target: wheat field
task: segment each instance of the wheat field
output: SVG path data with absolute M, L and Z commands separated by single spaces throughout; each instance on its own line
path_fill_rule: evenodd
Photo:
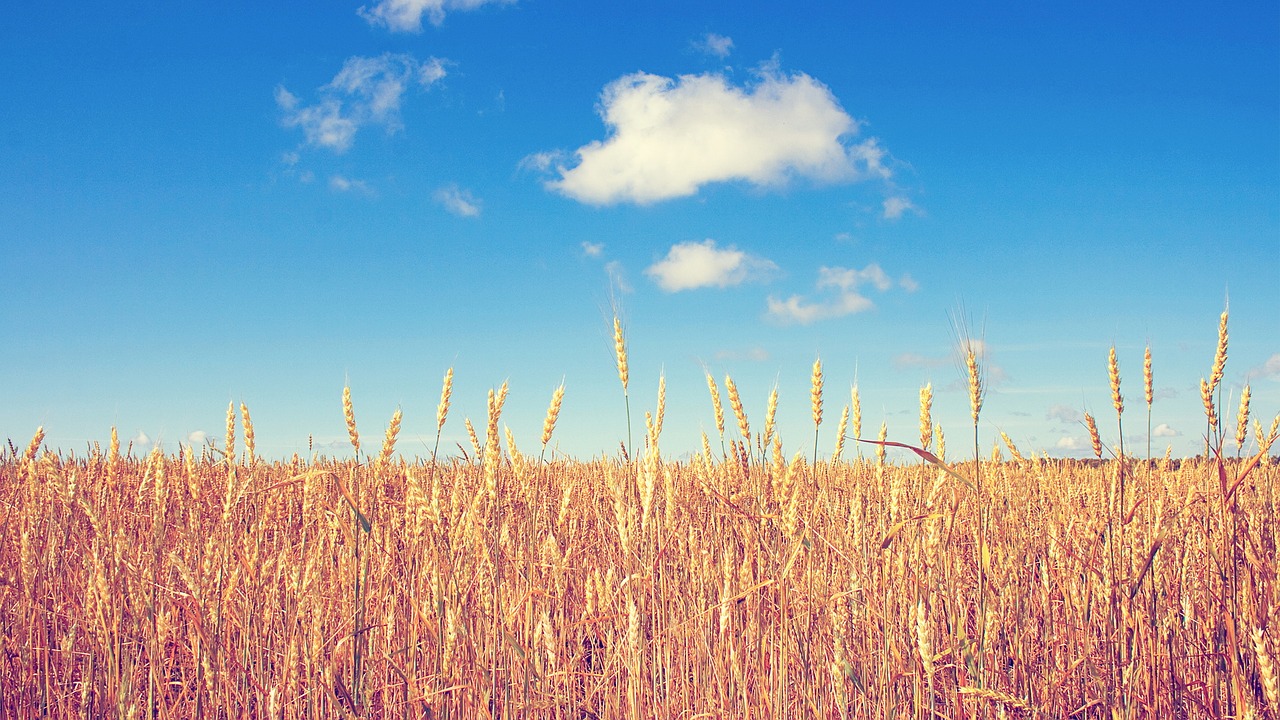
M 1280 627 L 1276 548 L 1280 472 L 1269 457 L 1280 417 L 1264 428 L 1243 399 L 1239 411 L 1217 407 L 1227 340 L 1224 312 L 1212 370 L 1202 383 L 1208 454 L 1181 463 L 1103 447 L 1107 434 L 1088 416 L 1096 457 L 1086 461 L 1024 456 L 1006 436 L 992 452 L 979 452 L 984 385 L 981 353 L 962 343 L 974 427 L 951 431 L 952 450 L 931 420 L 932 387 L 921 388 L 920 437 L 898 438 L 919 460 L 888 463 L 883 445 L 865 441 L 857 401 L 840 416 L 840 445 L 825 459 L 804 437 L 782 441 L 774 427 L 776 395 L 756 432 L 731 379 L 706 378 L 718 437 L 702 437 L 703 453 L 680 461 L 662 454 L 663 393 L 631 449 L 587 462 L 546 458 L 565 390 L 554 393 L 541 438 L 527 440 L 528 453 L 498 429 L 507 387 L 490 391 L 486 426 L 471 428 L 471 452 L 409 463 L 395 454 L 400 412 L 368 442 L 347 388 L 342 403 L 352 446 L 350 458 L 257 459 L 249 408 L 229 406 L 224 444 L 134 457 L 113 440 L 82 455 L 45 449 L 42 430 L 0 461 L 0 690 L 5 718 L 1048 718 L 1280 718 L 1276 665 Z M 1150 422 L 1151 365 L 1144 367 L 1146 407 L 1125 411 L 1113 349 L 1109 380 L 1117 421 Z M 823 371 L 816 362 L 811 395 L 815 432 L 823 417 Z M 630 381 L 621 326 L 614 324 L 619 376 L 625 396 Z M 453 370 L 444 379 L 436 432 L 447 423 Z

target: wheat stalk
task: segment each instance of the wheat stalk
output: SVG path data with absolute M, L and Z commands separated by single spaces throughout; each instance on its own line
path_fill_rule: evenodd
M 350 441 L 358 457 L 360 446 L 360 442 L 355 419 L 353 405 L 351 397 L 350 386 L 344 387 L 342 400 L 343 404 L 343 412 Z M 230 436 L 231 430 L 229 430 L 229 446 L 232 440 Z

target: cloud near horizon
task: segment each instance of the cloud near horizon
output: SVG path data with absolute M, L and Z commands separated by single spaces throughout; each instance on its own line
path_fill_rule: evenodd
M 749 280 L 759 280 L 778 270 L 777 265 L 769 260 L 748 254 L 733 247 L 718 248 L 714 239 L 707 239 L 701 242 L 691 241 L 673 245 L 665 258 L 646 269 L 645 273 L 657 283 L 661 289 L 670 293 L 706 287 L 724 288 L 740 284 Z
M 515 4 L 516 0 L 380 0 L 371 7 L 361 6 L 356 13 L 372 25 L 386 27 L 389 31 L 417 33 L 422 31 L 422 20 L 425 15 L 431 24 L 437 26 L 442 25 L 447 11 L 468 11 L 492 4 L 500 5 Z
M 401 129 L 400 113 L 401 99 L 408 88 L 413 85 L 428 88 L 446 77 L 445 61 L 434 57 L 422 62 L 407 54 L 386 53 L 377 57 L 350 56 L 332 80 L 318 90 L 319 100 L 311 105 L 302 105 L 300 98 L 281 85 L 274 90 L 277 107 L 284 113 L 282 124 L 286 127 L 297 127 L 302 129 L 307 145 L 323 147 L 340 154 L 350 148 L 359 129 L 367 125 L 381 125 L 391 134 Z
M 884 164 L 886 153 L 874 138 L 852 143 L 860 125 L 840 105 L 828 87 L 804 73 L 786 75 L 771 67 L 764 67 L 753 85 L 734 86 L 721 74 L 682 75 L 675 79 L 642 72 L 626 75 L 608 84 L 602 93 L 598 111 L 610 132 L 606 140 L 590 142 L 574 151 L 575 166 L 565 167 L 555 152 L 535 153 L 521 165 L 554 171 L 561 177 L 547 182 L 546 187 L 585 204 L 604 205 L 628 202 L 642 205 L 696 194 L 704 184 L 741 180 L 758 187 L 779 187 L 798 176 L 822 183 L 850 182 L 868 178 L 886 179 L 892 174 Z

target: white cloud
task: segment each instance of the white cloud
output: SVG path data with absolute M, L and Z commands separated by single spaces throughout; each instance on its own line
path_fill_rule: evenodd
M 906 211 L 916 211 L 916 206 L 907 198 L 900 196 L 894 196 L 885 199 L 883 202 L 883 218 L 893 220 L 899 219 Z
M 716 57 L 722 59 L 727 58 L 730 54 L 734 44 L 732 38 L 714 33 L 708 33 L 695 43 L 695 47 L 702 52 Z
M 583 252 L 587 257 L 598 258 L 602 256 L 605 246 L 603 243 L 594 243 L 587 241 L 585 241 L 580 244 Z
M 205 444 L 208 437 L 208 432 L 201 430 L 196 430 L 188 434 L 187 441 L 193 446 L 201 446 Z
M 1062 450 L 1072 450 L 1077 451 L 1086 449 L 1086 447 L 1091 447 L 1091 445 L 1085 443 L 1083 439 L 1072 437 L 1062 437 L 1056 442 L 1055 447 Z
M 144 431 L 139 431 L 137 435 L 130 440 L 131 444 L 135 446 L 149 446 L 152 444 L 152 440 Z
M 666 292 L 674 292 L 712 286 L 723 288 L 740 284 L 751 279 L 758 279 L 776 270 L 777 266 L 769 260 L 750 255 L 731 246 L 720 249 L 712 238 L 700 242 L 692 241 L 673 245 L 665 258 L 646 269 L 645 274 L 649 276 Z
M 841 317 L 874 308 L 874 303 L 861 292 L 861 287 L 868 284 L 882 292 L 892 289 L 893 283 L 877 263 L 873 263 L 860 270 L 838 267 L 820 267 L 816 289 L 828 295 L 827 299 L 815 302 L 807 300 L 796 294 L 784 300 L 771 295 L 767 300 L 767 318 L 782 324 L 809 324 L 816 321 Z
M 357 179 L 351 179 L 341 175 L 332 175 L 329 180 L 329 186 L 331 190 L 338 192 L 358 192 L 367 195 L 372 195 L 372 190 L 365 181 Z
M 1272 380 L 1280 380 L 1280 353 L 1276 353 L 1269 357 L 1263 364 L 1250 369 L 1246 374 L 1246 379 L 1261 378 L 1268 378 Z
M 383 26 L 394 32 L 420 32 L 422 28 L 422 19 L 424 14 L 432 24 L 438 26 L 443 23 L 447 11 L 463 11 L 472 10 L 488 4 L 514 4 L 515 0 L 380 0 L 371 8 L 362 5 L 356 12 L 370 24 Z
M 555 171 L 561 176 L 545 186 L 583 203 L 601 205 L 625 202 L 643 204 L 693 195 L 707 183 L 741 180 L 760 187 L 779 186 L 796 176 L 823 182 L 851 181 L 871 177 L 887 178 L 891 173 L 883 163 L 886 154 L 873 138 L 851 145 L 860 124 L 845 112 L 827 86 L 804 74 L 786 75 L 766 66 L 753 86 L 736 87 L 719 74 L 685 75 L 675 79 L 644 73 L 626 75 L 604 87 L 598 110 L 610 132 L 605 141 L 594 141 L 575 150 L 576 165 L 570 169 L 557 161 Z
M 903 274 L 899 281 L 899 285 L 905 290 L 910 293 L 914 293 L 920 289 L 920 284 L 909 274 Z
M 1166 423 L 1161 423 L 1154 428 L 1152 432 L 1152 437 L 1177 437 L 1181 436 L 1181 433 L 1171 427 Z
M 400 117 L 401 99 L 409 86 L 429 87 L 447 76 L 444 61 L 434 57 L 422 62 L 409 55 L 387 53 L 377 57 L 351 56 L 331 81 L 319 89 L 319 101 L 303 107 L 299 98 L 281 85 L 275 89 L 276 104 L 284 113 L 283 126 L 301 128 L 307 143 L 341 153 L 349 149 L 358 130 L 365 125 L 379 125 L 394 133 L 401 128 Z
M 437 190 L 434 196 L 435 200 L 451 213 L 461 217 L 478 217 L 481 213 L 480 202 L 474 197 L 470 191 L 464 190 L 455 185 L 448 185 Z

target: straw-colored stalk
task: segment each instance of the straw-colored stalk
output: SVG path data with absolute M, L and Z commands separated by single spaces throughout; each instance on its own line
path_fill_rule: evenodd
M 441 433 L 446 420 L 450 405 L 454 371 L 451 366 L 444 376 L 441 395 L 437 410 L 437 428 L 438 436 Z
M 464 418 L 464 424 L 467 431 L 469 440 L 473 449 L 473 453 L 477 459 L 479 459 L 482 451 L 476 432 L 472 423 L 469 418 Z
M 658 392 L 653 422 L 653 443 L 656 447 L 658 439 L 662 432 L 665 409 L 666 388 L 665 375 L 660 375 Z
M 1243 447 L 1247 435 L 1250 410 L 1251 388 L 1247 383 L 1243 389 L 1241 395 L 1237 418 L 1237 424 L 1235 436 L 1235 440 L 1238 454 Z
M 1144 382 L 1144 393 L 1145 401 L 1149 409 L 1153 403 L 1153 384 L 1152 361 L 1151 349 L 1149 345 L 1145 348 L 1143 368 Z
M 544 454 L 547 446 L 551 439 L 561 408 L 565 390 L 563 381 L 554 392 L 553 397 L 547 411 L 544 421 L 541 439 L 542 450 Z
M 1102 446 L 1095 418 L 1091 414 L 1086 412 L 1084 415 L 1085 421 L 1089 434 L 1093 452 L 1096 458 L 1101 458 L 1102 454 Z
M 360 442 L 356 424 L 351 396 L 350 387 L 346 386 L 343 391 L 343 408 L 344 416 L 350 440 L 355 451 L 358 455 L 360 447 Z
M 724 413 L 720 395 L 717 385 L 711 373 L 707 371 L 706 379 L 713 406 L 715 424 L 722 443 L 724 438 Z
M 623 332 L 619 318 L 616 315 L 613 320 L 616 363 L 618 375 L 625 394 L 627 392 L 629 380 L 629 373 L 626 348 Z
M 859 388 L 856 383 L 851 386 L 851 426 L 852 436 L 856 439 L 861 438 L 862 421 L 862 417 Z M 858 457 L 862 456 L 860 444 L 855 448 Z
M 247 466 L 252 468 L 255 462 L 255 441 L 254 428 L 247 405 L 242 402 L 240 406 L 246 450 L 246 456 L 245 461 Z
M 1261 628 L 1255 627 L 1250 634 L 1258 665 L 1259 674 L 1265 695 L 1274 716 L 1280 717 L 1280 684 L 1274 662 L 1267 647 L 1266 639 Z
M 402 411 L 398 408 L 394 413 L 385 434 L 384 441 L 379 454 L 377 458 L 375 466 L 381 469 L 386 467 L 392 456 L 401 426 L 402 416 Z
M 224 449 L 225 457 L 228 465 L 234 464 L 235 448 L 235 434 L 236 416 L 234 402 L 229 402 L 226 418 L 226 431 Z
M 1202 402 L 1204 407 L 1208 425 L 1211 429 L 1216 427 L 1218 423 L 1217 415 L 1213 398 L 1213 388 L 1203 377 L 1200 382 L 1200 389 Z
M 919 392 L 920 415 L 919 419 L 920 445 L 922 449 L 926 450 L 930 448 L 933 436 L 931 410 L 933 396 L 931 383 L 927 383 Z
M 879 432 L 878 439 L 880 443 L 876 447 L 875 453 L 879 464 L 884 465 L 886 454 L 886 447 L 883 443 L 887 440 L 887 421 L 883 421 Z
M 1223 376 L 1227 356 L 1228 338 L 1228 309 L 1224 309 L 1220 317 L 1218 332 L 1218 337 L 1213 364 L 1208 384 L 1210 393 L 1216 390 Z
M 626 414 L 628 436 L 625 450 L 629 456 L 632 442 L 632 436 L 628 389 L 629 379 L 629 370 L 624 336 L 619 318 L 615 315 L 613 319 L 614 339 L 616 365 L 619 379 L 624 393 L 624 402 Z
M 846 404 L 843 409 L 840 421 L 838 425 L 836 442 L 834 451 L 832 457 L 832 464 L 838 462 L 842 454 L 847 432 L 849 417 L 849 408 Z
M 1000 435 L 1003 442 L 1010 452 L 1015 461 L 1021 464 L 1025 462 L 1025 459 L 1007 433 L 1001 430 Z
M 775 420 L 778 402 L 778 390 L 775 384 L 770 394 L 766 408 L 765 425 L 764 432 L 761 438 L 761 443 L 762 449 L 770 445 L 776 430 Z
M 814 465 L 816 462 L 818 439 L 818 430 L 823 418 L 823 375 L 820 357 L 813 363 L 811 374 L 811 413 L 815 428 L 814 451 Z
M 731 406 L 736 418 L 740 432 L 746 442 L 750 444 L 750 434 L 748 422 L 741 400 L 738 390 L 731 377 L 726 374 L 725 385 L 729 398 Z

